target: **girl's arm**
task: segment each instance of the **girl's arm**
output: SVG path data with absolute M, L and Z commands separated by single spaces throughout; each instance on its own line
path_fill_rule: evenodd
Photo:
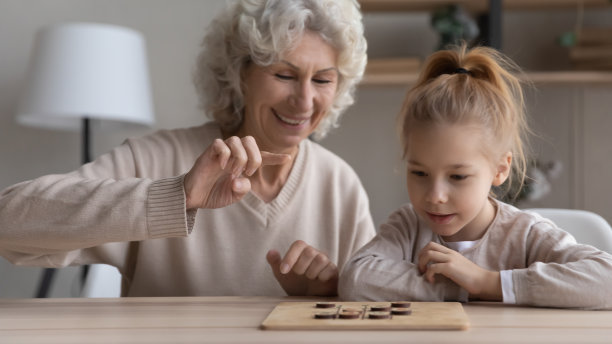
M 612 309 L 612 255 L 599 250 L 592 246 L 577 244 L 573 237 L 548 222 L 538 222 L 532 228 L 527 239 L 527 267 L 522 269 L 513 269 L 512 274 L 515 295 L 517 304 L 552 307 L 599 309 Z
M 446 278 L 441 278 L 434 284 L 429 283 L 419 271 L 418 266 L 413 259 L 418 250 L 432 239 L 432 233 L 418 233 L 416 215 L 410 210 L 409 206 L 405 206 L 391 215 L 387 223 L 382 225 L 378 235 L 371 241 L 357 252 L 341 271 L 339 283 L 339 296 L 346 300 L 397 300 L 436 301 L 454 300 L 467 301 L 467 295 L 458 285 Z

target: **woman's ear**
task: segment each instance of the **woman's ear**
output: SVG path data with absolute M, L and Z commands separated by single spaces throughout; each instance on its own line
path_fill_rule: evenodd
M 512 152 L 506 152 L 496 167 L 496 173 L 492 182 L 492 186 L 499 186 L 505 182 L 509 176 L 511 169 L 512 156 Z

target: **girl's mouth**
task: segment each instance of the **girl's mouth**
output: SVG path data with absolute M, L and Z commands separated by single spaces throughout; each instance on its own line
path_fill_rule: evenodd
M 447 224 L 451 222 L 452 220 L 456 215 L 454 214 L 438 214 L 427 212 L 427 214 L 431 221 L 436 224 Z

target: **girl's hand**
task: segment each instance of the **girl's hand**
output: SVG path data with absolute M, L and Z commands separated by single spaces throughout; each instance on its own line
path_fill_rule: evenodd
M 249 136 L 241 138 L 234 136 L 225 140 L 217 139 L 201 154 L 189 172 L 185 175 L 184 182 L 187 209 L 206 208 L 221 208 L 238 201 L 252 189 L 248 177 L 252 176 L 261 166 L 283 164 L 289 162 L 291 158 L 288 154 L 277 154 L 260 151 L 253 137 Z
M 337 296 L 338 270 L 336 265 L 322 252 L 310 246 L 301 240 L 297 240 L 291 246 L 283 259 L 278 251 L 274 250 L 269 251 L 266 258 L 272 269 L 276 278 L 285 291 L 290 296 Z
M 500 276 L 500 272 L 486 270 L 477 265 L 457 252 L 451 249 L 434 242 L 430 242 L 419 252 L 418 261 L 418 267 L 424 278 L 431 283 L 435 283 L 435 274 L 441 274 L 452 280 L 457 284 L 468 291 L 471 298 L 476 298 L 484 300 L 498 301 L 502 301 L 502 294 Z

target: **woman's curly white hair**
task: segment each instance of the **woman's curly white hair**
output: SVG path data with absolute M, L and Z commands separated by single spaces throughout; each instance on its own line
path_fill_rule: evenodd
M 322 139 L 332 127 L 337 127 L 340 116 L 345 109 L 354 103 L 354 94 L 357 83 L 361 80 L 367 61 L 367 44 L 363 34 L 362 16 L 355 0 L 242 0 L 231 4 L 211 22 L 206 35 L 203 40 L 194 75 L 194 81 L 201 105 L 207 115 L 217 122 L 225 131 L 232 132 L 239 128 L 243 120 L 244 104 L 241 88 L 241 77 L 243 70 L 249 62 L 264 66 L 278 62 L 284 53 L 291 50 L 307 30 L 317 33 L 338 51 L 338 61 L 339 79 L 338 88 L 331 108 L 314 133 L 314 139 Z

